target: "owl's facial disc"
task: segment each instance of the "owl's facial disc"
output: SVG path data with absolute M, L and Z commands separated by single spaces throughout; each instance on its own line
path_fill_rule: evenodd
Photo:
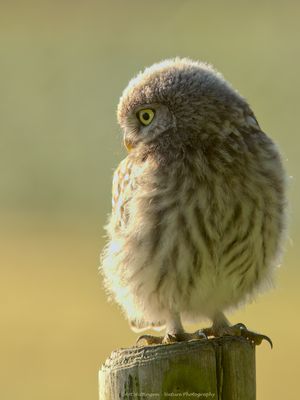
M 124 126 L 124 144 L 127 150 L 130 151 L 141 143 L 146 144 L 153 143 L 159 135 L 163 135 L 165 131 L 175 127 L 175 118 L 166 105 L 160 104 L 143 104 L 128 113 Z

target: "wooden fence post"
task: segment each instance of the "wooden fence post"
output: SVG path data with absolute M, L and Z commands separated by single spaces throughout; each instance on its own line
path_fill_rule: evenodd
M 255 369 L 255 346 L 245 339 L 240 337 L 226 336 L 222 338 L 177 343 L 173 344 L 129 348 L 114 351 L 101 368 L 99 372 L 100 400 L 117 400 L 182 399 L 247 400 L 255 400 L 256 396 Z

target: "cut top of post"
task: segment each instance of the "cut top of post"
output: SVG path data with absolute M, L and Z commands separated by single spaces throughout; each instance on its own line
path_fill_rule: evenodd
M 240 337 L 226 336 L 222 338 L 198 340 L 171 344 L 128 348 L 114 351 L 101 368 L 99 373 L 100 393 L 100 400 L 133 399 L 170 399 L 174 398 L 187 399 L 200 398 L 226 400 L 255 400 L 255 346 L 245 339 Z

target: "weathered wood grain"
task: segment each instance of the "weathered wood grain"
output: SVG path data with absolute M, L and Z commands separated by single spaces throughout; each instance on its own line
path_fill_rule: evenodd
M 230 400 L 255 400 L 255 346 L 244 338 L 227 336 L 223 338 L 185 342 L 163 345 L 136 347 L 114 351 L 99 371 L 100 400 L 119 400 L 179 399 L 207 399 Z

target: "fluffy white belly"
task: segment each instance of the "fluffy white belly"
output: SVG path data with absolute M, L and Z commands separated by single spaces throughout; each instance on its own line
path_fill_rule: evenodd
M 250 190 L 251 181 L 246 188 L 241 184 L 227 186 L 217 181 L 207 186 L 181 184 L 181 190 L 173 193 L 168 189 L 162 194 L 156 191 L 144 195 L 142 189 L 126 204 L 128 215 L 134 215 L 134 219 L 127 219 L 125 229 L 118 228 L 112 219 L 109 229 L 112 233 L 103 262 L 103 268 L 107 284 L 115 299 L 123 307 L 129 320 L 139 320 L 148 321 L 155 325 L 166 319 L 170 312 L 179 312 L 184 321 L 196 320 L 203 317 L 212 317 L 215 313 L 236 306 L 254 294 L 269 279 L 279 252 L 278 244 L 282 227 L 282 221 L 280 205 L 270 190 Z

